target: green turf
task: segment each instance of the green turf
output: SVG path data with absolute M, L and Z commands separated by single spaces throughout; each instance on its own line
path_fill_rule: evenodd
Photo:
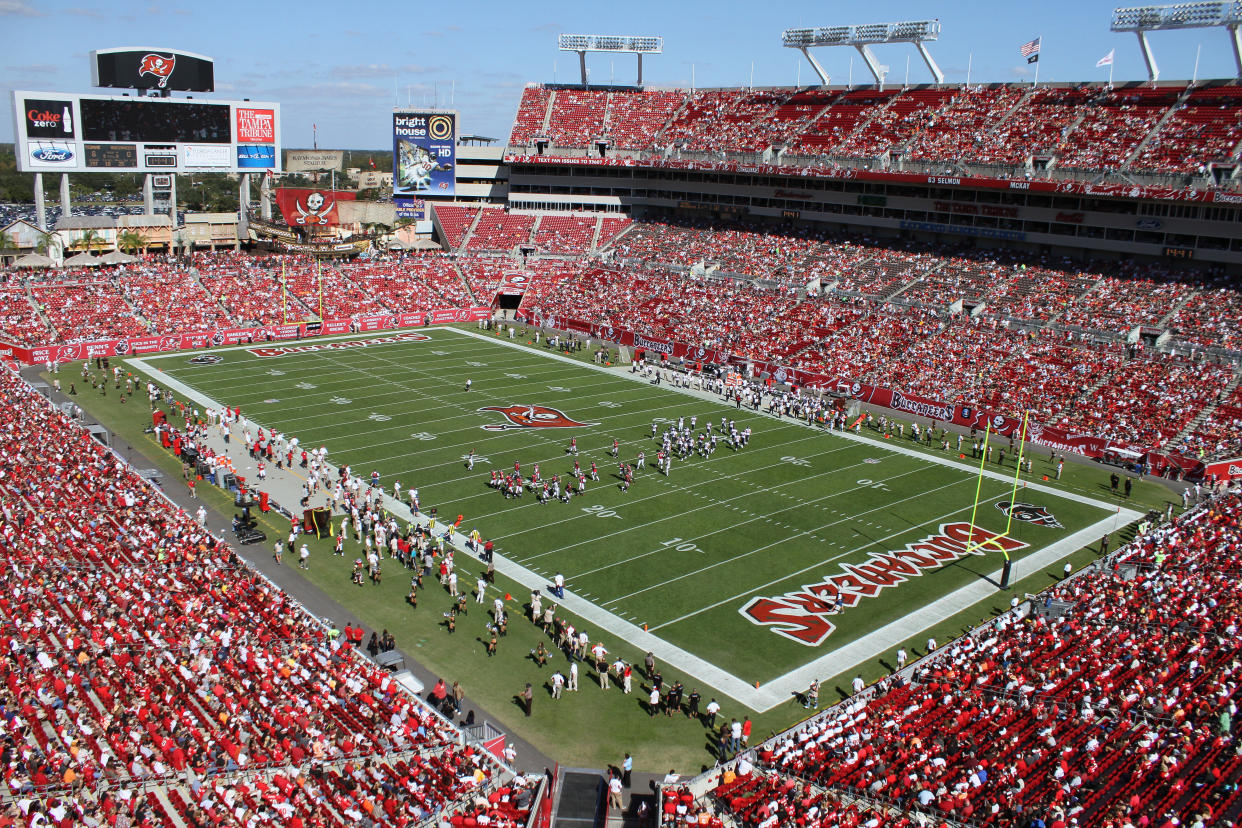
M 394 475 L 421 488 L 423 504 L 438 503 L 442 514 L 461 512 L 486 535 L 500 535 L 503 552 L 552 572 L 555 566 L 597 588 L 600 603 L 718 562 L 722 565 L 624 600 L 617 609 L 656 625 L 803 568 L 826 546 L 834 554 L 868 543 L 867 552 L 894 549 L 927 533 L 927 520 L 970 503 L 974 487 L 967 475 L 882 451 L 883 440 L 863 447 L 762 416 L 744 415 L 672 392 L 547 359 L 537 348 L 525 352 L 434 330 L 434 342 L 262 359 L 227 350 L 219 366 L 197 367 L 181 354 L 150 363 L 220 401 L 238 405 L 264 424 L 283 425 L 310 443 L 323 442 L 365 475 L 378 467 L 389 489 Z M 355 619 L 396 632 L 399 645 L 442 675 L 462 679 L 469 693 L 514 731 L 562 761 L 594 767 L 635 749 L 641 770 L 691 770 L 710 759 L 710 738 L 696 722 L 645 718 L 636 697 L 602 692 L 583 679 L 583 692 L 556 705 L 541 695 L 532 720 L 522 718 L 511 698 L 526 680 L 542 686 L 550 670 L 539 671 L 525 656 L 540 638 L 529 623 L 515 623 L 495 660 L 485 657 L 480 639 L 484 619 L 469 619 L 452 638 L 439 625 L 449 597 L 427 588 L 418 612 L 403 604 L 406 582 L 393 575 L 380 587 L 355 588 L 348 580 L 349 565 L 324 554 L 324 541 L 306 578 L 356 612 Z M 642 475 L 628 495 L 601 483 L 570 505 L 506 501 L 482 483 L 488 463 L 468 475 L 460 457 L 472 447 L 498 467 L 540 462 L 545 474 L 568 468 L 564 452 L 570 433 L 578 435 L 584 466 L 594 457 L 602 468 L 614 434 L 631 451 L 648 441 L 652 409 L 658 417 L 725 411 L 756 431 L 751 446 L 735 455 L 723 446 L 712 459 L 675 464 L 670 479 Z M 655 632 L 739 675 L 774 675 L 868 629 L 998 564 L 972 558 L 890 591 L 861 611 L 836 618 L 840 629 L 822 649 L 798 646 L 746 621 L 736 610 L 752 593 Z M 598 426 L 575 430 L 486 432 L 479 426 L 503 420 L 475 408 L 516 401 L 545 403 Z M 120 405 L 112 389 L 104 399 L 83 392 L 78 401 L 110 427 L 151 450 L 146 405 Z M 1007 606 L 1009 594 L 999 593 L 905 643 L 917 655 L 928 633 L 943 641 Z M 1054 485 L 1106 500 L 1108 471 L 1067 463 L 1065 478 Z M 825 701 L 846 688 L 855 671 L 870 681 L 884 674 L 892 653 L 881 653 L 849 675 L 825 676 Z M 779 730 L 807 713 L 792 702 L 755 718 L 757 734 Z M 1095 509 L 1052 498 L 1048 504 L 1068 530 L 1099 517 Z M 1132 507 L 1161 507 L 1169 493 L 1156 483 L 1140 483 Z M 818 567 L 754 593 L 776 595 L 822 576 Z M 1059 569 L 1060 563 L 1013 586 L 1017 594 L 1044 588 Z M 1055 539 L 1059 531 L 1023 525 L 1018 537 Z M 633 661 L 642 657 L 627 641 L 607 642 L 616 654 Z M 661 544 L 677 536 L 703 550 L 670 551 Z M 592 517 L 579 510 L 596 504 L 622 517 Z M 586 576 L 587 560 L 621 564 Z M 889 491 L 858 487 L 863 479 L 888 480 Z M 522 589 L 502 577 L 498 586 L 525 601 Z M 1035 478 L 1052 472 L 1044 454 L 1035 462 Z M 845 523 L 830 510 L 871 514 Z M 207 487 L 204 497 L 227 509 L 223 495 Z M 726 716 L 750 712 L 723 698 Z M 786 537 L 809 531 L 825 538 L 824 542 Z M 988 482 L 985 497 L 1001 493 L 1001 484 Z M 1071 557 L 1076 566 L 1090 559 L 1085 550 Z M 155 452 L 169 472 L 180 466 Z M 666 668 L 666 678 L 696 681 Z M 998 526 L 994 508 L 982 525 Z M 468 371 L 475 390 L 463 392 Z
M 185 359 L 155 359 L 149 363 L 221 403 L 239 407 L 257 422 L 300 437 L 304 445 L 327 445 L 335 462 L 349 462 L 356 474 L 378 470 L 387 489 L 394 480 L 420 488 L 421 502 L 495 540 L 503 554 L 548 578 L 561 571 L 573 590 L 626 620 L 647 625 L 663 638 L 749 681 L 767 681 L 823 653 L 750 622 L 738 610 L 751 596 L 780 595 L 868 557 L 924 538 L 945 521 L 969 519 L 976 476 L 767 417 L 599 372 L 441 330 L 431 340 L 262 358 L 234 349 L 216 366 L 190 366 Z M 617 438 L 627 460 L 643 448 L 654 461 L 651 421 L 693 416 L 718 422 L 723 414 L 755 432 L 749 446 L 736 452 L 722 444 L 713 457 L 676 461 L 669 477 L 647 469 L 628 492 L 621 491 L 609 450 Z M 842 615 L 826 647 L 850 641 L 995 568 L 995 560 L 969 559 L 933 571 Z M 569 504 L 539 505 L 531 495 L 510 502 L 486 485 L 489 468 L 511 469 L 517 460 L 528 474 L 538 462 L 543 476 L 569 474 L 573 458 L 566 453 L 571 435 L 577 438 L 583 467 L 597 461 L 604 479 Z M 1064 528 L 1016 524 L 1013 534 L 1033 551 L 1106 515 L 1100 509 L 1041 494 L 1036 500 L 1051 509 Z M 501 415 L 478 408 L 519 404 L 547 405 L 591 426 L 487 431 L 481 426 L 505 423 Z M 978 525 L 1000 531 L 1006 522 L 993 503 L 1009 496 L 1007 484 L 985 479 Z M 472 450 L 486 459 L 467 472 L 462 457 Z

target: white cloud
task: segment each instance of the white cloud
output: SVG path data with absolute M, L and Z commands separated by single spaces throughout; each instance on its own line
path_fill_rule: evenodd
M 44 12 L 33 8 L 20 0 L 0 0 L 0 15 L 10 15 L 30 17 L 39 17 L 46 16 Z

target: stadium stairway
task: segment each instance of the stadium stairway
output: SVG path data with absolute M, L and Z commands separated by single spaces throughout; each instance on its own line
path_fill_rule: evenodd
M 1229 155 L 1229 159 L 1237 159 L 1242 153 L 1242 138 L 1233 148 Z
M 891 293 L 881 299 L 881 303 L 889 302 L 895 299 L 903 293 L 913 288 L 922 283 L 921 279 L 916 277 L 900 285 Z M 946 266 L 947 262 L 942 261 L 934 268 L 926 272 L 926 276 L 930 277 L 941 270 Z
M 592 249 L 597 253 L 601 253 L 610 249 L 621 239 L 637 228 L 637 223 L 632 221 L 618 233 L 608 240 L 601 246 L 596 246 L 597 244 L 599 235 L 602 230 L 602 222 L 603 218 L 602 215 L 598 223 Z
M 479 298 L 473 290 L 468 280 L 461 270 L 455 258 L 450 261 L 454 272 L 462 283 L 465 289 L 467 295 L 471 297 L 472 301 L 477 304 L 479 302 Z
M 223 312 L 224 310 L 220 303 L 207 289 L 200 277 L 200 272 L 197 267 L 192 267 L 187 271 L 194 283 L 203 294 Z
M 182 817 L 180 811 L 172 802 L 167 790 L 161 787 L 156 787 L 150 791 L 149 796 L 154 798 L 156 804 L 161 809 L 162 815 L 173 828 L 188 828 L 187 824 Z M 189 801 L 188 792 L 178 792 L 180 801 Z
M 836 154 L 839 148 L 849 143 L 852 139 L 865 130 L 878 118 L 890 108 L 901 95 L 894 95 L 881 106 L 875 107 L 870 107 L 867 115 L 856 122 L 852 130 L 838 141 L 831 149 L 832 151 L 828 153 L 829 157 L 841 157 Z M 856 160 L 863 156 L 844 156 Z
M 42 322 L 49 337 L 54 336 L 54 328 L 49 319 L 31 293 L 31 287 L 28 283 L 24 289 L 27 301 L 37 316 Z
M 1066 308 L 1076 305 L 1085 297 L 1098 287 L 1103 284 L 1105 280 L 1101 277 L 1089 286 L 1068 303 L 1059 311 L 1048 319 L 1044 326 L 1050 326 L 1054 323 L 1058 322 L 1065 312 Z
M 1036 148 L 1040 154 L 1048 153 L 1054 157 L 1054 166 L 1059 166 L 1060 156 L 1059 151 L 1061 147 L 1085 120 L 1086 116 L 1085 112 L 1080 111 L 1072 123 L 1067 126 L 1062 132 L 1062 136 L 1059 142 L 1055 146 Z M 1097 178 L 1102 178 L 1104 174 L 1100 174 Z
M 1179 310 L 1193 299 L 1199 295 L 1199 291 L 1195 290 L 1190 290 L 1180 299 L 1171 306 L 1169 311 L 1157 322 L 1157 327 L 1163 328 L 1167 328 L 1172 319 Z
M 1141 153 L 1154 137 L 1158 135 L 1164 126 L 1187 99 L 1191 93 L 1191 87 L 1188 85 L 1175 102 L 1169 107 L 1152 128 L 1135 147 L 1133 151 L 1125 158 L 1122 167 L 1127 169 L 1139 158 Z
M 597 250 L 599 238 L 601 232 L 603 220 L 603 214 L 599 214 L 596 218 L 594 229 L 592 235 L 591 241 L 588 248 L 588 253 L 592 253 Z
M 691 97 L 686 95 L 679 106 L 675 109 L 656 133 L 654 134 L 648 147 L 643 149 L 655 149 L 660 146 L 660 140 L 670 125 L 677 121 L 686 108 L 690 105 Z
M 547 101 L 544 116 L 541 123 L 540 132 L 546 135 L 549 129 L 551 117 L 554 107 L 557 92 L 554 89 L 549 95 Z
M 1218 409 L 1221 400 L 1229 400 L 1242 380 L 1242 374 L 1235 373 L 1234 377 L 1221 391 L 1218 395 L 1217 400 L 1201 409 L 1197 415 L 1179 432 L 1168 441 L 1168 445 L 1177 445 L 1182 441 L 1196 432 L 1201 425 Z
M 457 249 L 451 252 L 461 254 L 468 250 L 472 236 L 479 223 L 484 212 L 484 209 L 479 209 L 476 213 L 474 217 L 466 231 L 463 235 L 461 243 Z

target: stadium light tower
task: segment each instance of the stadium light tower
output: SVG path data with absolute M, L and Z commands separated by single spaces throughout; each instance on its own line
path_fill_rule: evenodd
M 606 35 L 562 34 L 557 37 L 559 50 L 577 52 L 579 56 L 582 84 L 584 88 L 588 85 L 588 76 L 585 57 L 587 52 L 632 53 L 637 54 L 637 85 L 642 87 L 643 54 L 661 54 L 663 50 L 663 38 L 658 36 L 628 36 Z
M 884 43 L 913 43 L 938 85 L 944 83 L 944 76 L 928 50 L 925 43 L 938 40 L 941 25 L 938 19 L 930 20 L 826 27 L 786 29 L 782 38 L 784 47 L 800 49 L 825 87 L 831 79 L 808 50 L 814 47 L 829 46 L 852 46 L 856 48 L 878 84 L 882 87 L 889 67 L 878 64 L 870 46 Z
M 1159 78 L 1159 70 L 1147 36 L 1147 32 L 1165 30 L 1223 27 L 1229 32 L 1235 63 L 1236 75 L 1242 79 L 1242 36 L 1239 31 L 1242 21 L 1242 0 L 1226 0 L 1214 2 L 1195 2 L 1178 4 L 1115 8 L 1110 29 L 1115 32 L 1132 32 L 1136 34 L 1148 72 L 1149 80 L 1153 82 Z

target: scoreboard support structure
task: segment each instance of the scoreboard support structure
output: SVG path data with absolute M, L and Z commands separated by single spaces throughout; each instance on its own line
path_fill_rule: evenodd
M 43 177 L 41 172 L 34 173 L 34 193 L 36 226 L 42 231 L 47 232 L 48 230 L 46 218 L 46 208 L 43 184 Z
M 71 216 L 71 198 L 69 173 L 61 173 L 60 190 L 59 192 L 61 205 L 61 213 L 63 217 L 67 217 Z

